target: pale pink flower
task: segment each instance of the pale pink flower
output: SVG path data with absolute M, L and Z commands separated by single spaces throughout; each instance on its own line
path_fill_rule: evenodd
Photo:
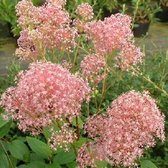
M 52 131 L 52 134 L 50 138 L 49 139 L 49 143 L 51 148 L 56 151 L 59 148 L 57 147 L 64 149 L 65 151 L 69 151 L 70 146 L 71 148 L 70 144 L 72 144 L 77 138 L 77 136 L 73 129 L 71 128 L 70 127 L 67 123 L 64 123 L 63 126 L 62 125 L 59 131 L 50 130 Z
M 97 166 L 97 161 L 103 161 L 104 159 L 104 155 L 103 155 L 104 153 L 103 148 L 100 148 L 102 147 L 97 144 L 99 143 L 95 144 L 90 142 L 85 144 L 78 150 L 77 161 L 79 164 L 79 168 L 84 168 L 88 167 L 88 166 L 92 168 L 96 168 Z
M 85 56 L 80 66 L 82 70 L 82 73 L 85 79 L 89 80 L 87 81 L 92 81 L 96 83 L 99 83 L 102 79 L 103 81 L 104 75 L 104 70 L 106 63 L 104 57 L 94 54 L 90 54 L 86 56 Z
M 88 3 L 83 3 L 79 5 L 76 10 L 76 14 L 80 17 L 81 17 L 82 20 L 87 21 L 92 19 L 94 14 L 93 11 L 92 5 L 91 7 Z
M 106 56 L 107 55 L 114 55 L 113 52 L 120 52 L 121 50 L 122 54 L 120 56 L 116 55 L 116 59 L 120 62 L 119 66 L 123 69 L 127 69 L 132 65 L 136 63 L 137 64 L 141 60 L 142 54 L 139 50 L 139 49 L 135 47 L 133 39 L 133 34 L 131 28 L 131 19 L 129 16 L 121 14 L 114 14 L 116 15 L 112 15 L 109 17 L 104 19 L 104 21 L 99 20 L 90 22 L 85 25 L 85 30 L 88 35 L 88 36 L 92 41 L 94 45 L 95 49 L 98 54 Z M 130 46 L 131 46 L 131 50 L 130 50 L 126 48 Z M 132 52 L 130 57 L 128 53 L 128 52 Z M 130 58 L 131 56 L 131 61 L 130 62 Z
M 18 81 L 16 87 L 9 88 L 2 96 L 1 104 L 5 109 L 9 116 L 18 121 L 19 128 L 23 131 L 29 131 L 33 134 L 37 134 L 40 133 L 42 128 L 48 125 L 53 121 L 57 119 L 61 119 L 63 117 L 67 117 L 70 119 L 76 116 L 80 115 L 80 111 L 82 103 L 88 98 L 88 94 L 90 93 L 90 89 L 87 83 L 80 78 L 73 75 L 70 72 L 59 65 L 53 64 L 49 62 L 36 62 L 38 63 L 31 64 L 28 70 L 18 75 Z
M 36 28 L 37 25 L 40 24 L 41 20 L 39 20 L 39 17 L 41 13 L 40 11 L 40 7 L 35 7 L 32 2 L 31 0 L 22 0 L 21 2 L 20 0 L 16 6 L 16 13 L 18 17 L 18 21 L 17 21 L 20 27 L 23 29 L 30 27 L 32 28 Z
M 160 111 L 157 106 L 155 100 L 146 92 L 141 93 L 134 91 L 130 91 L 120 96 L 112 102 L 112 104 L 108 110 L 106 115 L 102 116 L 103 115 L 93 117 L 88 120 L 85 126 L 85 130 L 92 139 L 93 137 L 97 144 L 97 148 L 103 148 L 104 154 L 104 159 L 108 162 L 113 165 L 119 165 L 130 166 L 135 165 L 136 160 L 144 153 L 144 149 L 155 146 L 156 138 L 160 138 L 163 142 L 165 140 L 164 129 L 164 115 Z
M 84 144 L 78 151 L 77 161 L 79 164 L 80 165 L 79 168 L 84 168 L 88 166 L 93 167 L 95 167 L 95 159 L 91 157 L 91 155 L 89 151 L 89 148 L 90 144 Z
M 83 21 L 77 18 L 78 19 L 74 19 L 73 21 L 73 25 L 77 28 L 78 32 L 82 32 L 83 33 L 85 29 L 86 24 L 87 23 Z
M 19 38 L 18 43 L 19 48 L 16 51 L 16 55 L 23 59 L 31 59 L 35 60 L 39 58 L 44 58 L 46 54 L 46 52 L 53 52 L 53 50 L 70 51 L 76 46 L 76 40 L 77 32 L 75 28 L 70 27 L 71 20 L 69 16 L 68 12 L 66 12 L 64 8 L 60 8 L 59 6 L 55 5 L 51 2 L 46 3 L 42 6 L 38 7 L 33 6 L 32 2 L 23 0 L 18 3 L 18 4 L 16 8 L 17 9 L 18 21 L 19 24 L 22 29 L 21 33 L 21 37 Z
M 89 118 L 86 122 L 84 127 L 85 133 L 88 133 L 88 136 L 92 138 L 95 138 L 101 136 L 99 135 L 103 135 L 106 129 L 106 127 L 107 117 L 106 115 L 102 115 L 98 114 L 100 115 L 95 115 Z
M 16 55 L 20 58 L 23 59 L 36 59 L 40 54 L 40 50 L 36 44 L 39 42 L 40 44 L 40 42 L 41 41 L 37 40 L 40 36 L 39 37 L 37 32 L 36 36 L 32 36 L 31 32 L 29 30 L 25 29 L 24 31 L 21 31 L 20 36 L 17 41 L 18 45 L 19 48 L 16 49 L 15 54 Z
M 137 64 L 142 62 L 142 59 L 144 55 L 140 50 L 140 48 L 139 48 L 134 45 L 130 43 L 128 43 L 124 46 L 123 46 L 121 51 L 116 58 L 117 63 L 116 65 L 123 70 L 129 70 L 131 66 L 133 66 L 137 65 Z
M 40 13 L 41 11 L 40 20 L 43 22 L 41 23 L 42 25 L 45 24 L 54 25 L 55 27 L 59 27 L 59 28 L 63 26 L 63 25 L 65 26 L 71 22 L 71 20 L 70 20 L 68 12 L 67 12 L 63 9 L 58 8 L 58 7 L 51 4 L 47 4 L 47 5 L 40 7 Z

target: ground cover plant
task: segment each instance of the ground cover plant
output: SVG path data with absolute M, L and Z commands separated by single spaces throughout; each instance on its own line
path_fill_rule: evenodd
M 167 56 L 147 58 L 134 43 L 134 39 L 131 29 L 131 19 L 129 16 L 122 14 L 113 15 L 103 20 L 96 20 L 92 7 L 87 3 L 80 4 L 75 11 L 75 15 L 71 16 L 65 9 L 66 1 L 60 1 L 48 0 L 41 6 L 34 6 L 31 1 L 23 0 L 18 3 L 16 9 L 19 27 L 22 29 L 18 42 L 18 48 L 15 55 L 21 59 L 28 60 L 31 62 L 27 70 L 21 71 L 18 66 L 14 65 L 10 70 L 9 77 L 0 79 L 1 89 L 1 110 L 0 135 L 1 139 L 0 144 L 0 167 L 38 168 L 66 167 L 70 168 L 81 167 L 134 167 L 141 166 L 142 168 L 162 166 L 166 167 L 168 163 L 166 161 L 167 141 L 165 137 L 165 117 L 167 117 L 167 87 L 166 83 L 167 71 Z M 152 151 L 151 147 L 157 146 Z

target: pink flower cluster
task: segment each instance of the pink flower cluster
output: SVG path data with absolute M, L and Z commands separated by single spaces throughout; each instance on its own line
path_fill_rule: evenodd
M 30 65 L 29 70 L 21 73 L 18 77 L 18 82 L 16 86 L 10 88 L 2 95 L 1 100 L 1 104 L 5 109 L 9 116 L 12 116 L 13 119 L 18 121 L 19 127 L 22 131 L 29 131 L 33 134 L 39 134 L 42 128 L 50 124 L 53 120 L 60 119 L 63 117 L 67 117 L 70 119 L 80 114 L 81 104 L 87 99 L 90 92 L 90 89 L 87 83 L 80 78 L 73 75 L 67 70 L 62 67 L 62 66 L 50 63 L 41 62 L 37 62 Z
M 34 6 L 32 2 L 26 0 L 22 0 L 17 4 L 16 9 L 18 17 L 18 21 L 19 25 L 22 29 L 21 35 L 18 41 L 18 45 L 19 47 L 16 52 L 16 56 L 17 55 L 23 59 L 34 59 L 38 56 L 45 56 L 46 52 L 49 50 L 58 49 L 56 50 L 70 51 L 76 44 L 75 40 L 76 36 L 76 29 L 70 27 L 71 19 L 69 18 L 69 14 L 67 13 L 63 7 L 65 1 L 61 0 L 49 0 L 42 6 L 38 7 Z
M 92 138 L 96 141 L 94 145 L 97 150 L 94 155 L 98 158 L 102 159 L 108 162 L 113 165 L 119 165 L 130 166 L 134 165 L 136 160 L 141 156 L 146 148 L 153 147 L 155 144 L 155 139 L 158 138 L 163 141 L 165 140 L 164 131 L 164 115 L 160 111 L 157 106 L 155 100 L 149 96 L 147 92 L 140 93 L 135 91 L 130 91 L 130 92 L 123 94 L 113 101 L 110 107 L 105 115 L 98 115 L 90 118 L 87 122 L 85 126 L 85 130 L 91 138 Z M 81 167 L 87 166 L 87 164 L 90 165 L 90 161 L 87 160 L 86 157 L 82 158 L 87 154 L 81 154 L 83 149 L 79 150 L 78 160 Z M 91 153 L 94 152 L 90 147 Z M 100 150 L 102 152 L 96 152 Z
M 66 151 L 68 151 L 70 147 L 70 143 L 71 145 L 77 138 L 77 136 L 73 129 L 71 128 L 70 127 L 67 123 L 64 123 L 63 126 L 62 125 L 59 131 L 50 130 L 52 131 L 52 134 L 50 138 L 49 137 L 49 142 L 51 149 L 55 150 L 55 151 L 59 148 L 57 147 L 62 148 Z
M 19 26 L 23 29 L 25 29 L 29 27 L 34 28 L 39 24 L 40 24 L 39 15 L 40 17 L 40 8 L 34 6 L 31 0 L 21 0 L 23 1 L 19 1 L 16 7 L 16 11 L 18 18 L 18 22 Z
M 94 83 L 98 83 L 102 80 L 103 80 L 104 75 L 103 74 L 106 63 L 104 57 L 94 54 L 90 54 L 90 55 L 85 56 L 83 61 L 82 61 L 80 66 L 81 66 L 83 76 L 85 76 L 83 77 L 89 81 L 93 81 Z
M 112 54 L 112 52 L 116 51 L 121 52 L 120 56 L 116 59 L 120 61 L 118 61 L 117 63 L 122 69 L 126 70 L 132 65 L 134 65 L 140 62 L 142 57 L 142 54 L 139 49 L 134 46 L 133 35 L 131 28 L 131 19 L 129 16 L 121 14 L 114 14 L 116 15 L 111 15 L 111 17 L 105 18 L 104 21 L 93 21 L 87 24 L 85 30 L 88 35 L 88 36 L 93 42 L 95 49 L 98 54 L 104 55 L 108 55 Z M 128 47 L 131 46 L 131 48 Z
M 94 168 L 98 167 L 96 163 L 98 162 L 96 161 L 103 161 L 104 159 L 104 154 L 103 156 L 104 152 L 102 147 L 101 149 L 102 146 L 96 146 L 98 145 L 93 143 L 89 142 L 91 143 L 87 143 L 82 146 L 78 152 L 77 162 L 80 163 L 79 166 L 79 168 L 83 168 L 90 167 Z
M 76 10 L 76 14 L 80 17 L 82 17 L 80 18 L 84 21 L 87 21 L 93 19 L 93 15 L 94 15 L 92 6 L 91 6 L 87 3 L 83 3 L 79 5 Z

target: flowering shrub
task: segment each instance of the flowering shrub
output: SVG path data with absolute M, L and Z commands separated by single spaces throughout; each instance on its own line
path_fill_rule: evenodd
M 106 62 L 105 62 L 104 58 L 98 55 L 92 54 L 90 55 L 85 56 L 84 60 L 81 63 L 81 67 L 84 78 L 86 78 L 86 80 L 96 82 L 94 83 L 99 83 L 104 78 L 103 75 L 103 71 L 105 67 Z
M 5 112 L 3 115 L 5 119 L 11 118 L 16 121 L 20 130 L 26 134 L 31 134 L 47 141 L 48 145 L 43 142 L 28 136 L 26 140 L 30 148 L 36 153 L 40 154 L 43 158 L 47 159 L 51 166 L 58 167 L 57 162 L 61 165 L 66 165 L 66 167 L 77 167 L 77 163 L 71 164 L 67 164 L 76 159 L 79 167 L 106 167 L 109 165 L 131 167 L 140 164 L 139 159 L 147 148 L 155 146 L 156 139 L 165 140 L 164 129 L 164 114 L 162 114 L 157 106 L 155 101 L 148 92 L 139 92 L 133 90 L 122 94 L 117 98 L 112 98 L 112 104 L 104 105 L 111 85 L 111 77 L 116 69 L 123 72 L 126 71 L 137 76 L 142 74 L 138 68 L 138 64 L 142 62 L 143 54 L 138 47 L 135 46 L 133 36 L 131 29 L 131 18 L 123 14 L 116 14 L 104 19 L 103 21 L 94 19 L 94 15 L 92 7 L 87 3 L 82 4 L 77 7 L 75 18 L 71 17 L 65 9 L 66 0 L 48 0 L 41 6 L 36 7 L 30 0 L 21 0 L 16 7 L 18 18 L 18 23 L 22 30 L 18 42 L 18 48 L 15 55 L 26 60 L 32 61 L 28 69 L 18 74 L 16 80 L 16 85 L 9 88 L 2 94 L 0 104 L 4 108 Z M 52 162 L 52 155 L 51 148 L 55 157 Z M 69 157 L 63 152 L 71 152 Z M 68 157 L 64 160 L 63 153 Z M 151 82 L 148 78 L 144 78 L 148 81 Z M 100 165 L 105 162 L 105 166 Z M 155 87 L 161 90 L 158 86 Z
M 31 59 L 35 60 L 39 57 L 45 57 L 46 52 L 49 50 L 53 51 L 53 48 L 55 48 L 62 51 L 63 50 L 68 50 L 68 51 L 75 45 L 76 29 L 70 27 L 71 18 L 70 20 L 69 15 L 64 9 L 62 5 L 64 1 L 47 1 L 45 5 L 38 7 L 32 5 L 34 4 L 30 1 L 24 0 L 20 1 L 16 7 L 17 14 L 19 18 L 18 19 L 18 23 L 19 25 L 22 29 L 20 38 L 18 40 L 18 44 L 19 48 L 16 51 L 16 55 L 23 59 Z
M 133 91 L 124 94 L 120 96 L 112 102 L 111 107 L 107 111 L 106 116 L 99 115 L 90 118 L 85 126 L 85 130 L 91 138 L 94 138 L 96 142 L 96 151 L 92 151 L 92 146 L 89 152 L 96 152 L 95 156 L 95 160 L 99 158 L 107 160 L 109 163 L 119 165 L 129 166 L 134 165 L 136 159 L 142 155 L 145 148 L 151 147 L 155 145 L 155 137 L 160 139 L 163 141 L 165 140 L 164 131 L 164 117 L 161 113 L 156 105 L 155 100 L 153 99 L 145 92 L 141 94 L 141 93 Z M 80 154 L 77 160 L 82 160 L 82 164 L 81 167 L 86 167 L 82 165 L 91 164 L 88 160 L 84 161 Z M 101 151 L 99 156 L 97 151 L 99 147 Z
M 82 20 L 87 21 L 93 19 L 93 15 L 94 15 L 92 7 L 87 3 L 82 3 L 84 4 L 79 5 L 77 8 L 76 12 L 79 17 L 81 17 Z
M 24 73 L 19 74 L 17 86 L 8 89 L 7 92 L 2 95 L 2 105 L 6 107 L 6 110 L 9 114 L 14 120 L 18 120 L 19 124 L 19 128 L 23 131 L 31 131 L 33 135 L 40 133 L 41 129 L 46 126 L 50 124 L 54 120 L 60 119 L 63 117 L 73 118 L 75 116 L 79 116 L 81 106 L 82 102 L 86 99 L 90 91 L 89 86 L 81 79 L 69 73 L 68 70 L 64 69 L 59 65 L 48 63 L 39 62 L 37 63 L 31 64 L 29 69 Z

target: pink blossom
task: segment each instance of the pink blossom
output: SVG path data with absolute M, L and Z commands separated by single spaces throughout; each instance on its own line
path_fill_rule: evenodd
M 18 17 L 18 23 L 21 28 L 24 29 L 29 27 L 34 28 L 40 23 L 39 17 L 40 15 L 40 7 L 35 7 L 32 2 L 31 0 L 22 0 L 21 2 L 20 0 L 16 6 L 16 13 Z
M 119 165 L 130 166 L 134 165 L 136 160 L 144 153 L 144 149 L 155 146 L 156 138 L 160 138 L 163 142 L 165 140 L 164 129 L 164 115 L 160 111 L 157 106 L 155 100 L 146 92 L 141 93 L 134 91 L 130 91 L 120 96 L 115 100 L 112 103 L 110 107 L 107 111 L 106 115 L 102 116 L 103 115 L 98 115 L 88 120 L 85 126 L 85 131 L 89 133 L 87 134 L 91 137 L 96 141 L 98 148 L 104 149 L 104 159 L 108 162 L 113 165 Z
M 104 76 L 103 74 L 106 63 L 104 57 L 102 57 L 98 55 L 94 54 L 90 54 L 90 55 L 85 56 L 83 61 L 81 63 L 81 67 L 84 78 L 85 78 L 90 81 L 92 81 L 98 83 L 102 80 Z
M 67 70 L 63 68 L 59 65 L 53 64 L 49 62 L 38 62 L 30 65 L 29 70 L 21 73 L 18 77 L 18 81 L 16 87 L 9 88 L 2 96 L 1 104 L 5 109 L 10 117 L 18 121 L 19 125 L 19 129 L 23 131 L 29 131 L 33 134 L 39 134 L 42 128 L 48 125 L 53 121 L 57 119 L 64 117 L 72 118 L 79 115 L 82 103 L 87 99 L 90 89 L 87 83 L 80 78 L 73 75 Z
M 31 59 L 35 60 L 39 58 L 44 58 L 46 54 L 46 52 L 53 52 L 55 49 L 63 51 L 71 51 L 71 49 L 75 47 L 76 43 L 76 38 L 77 32 L 75 28 L 70 27 L 71 20 L 69 16 L 68 12 L 66 12 L 64 8 L 60 8 L 59 6 L 55 5 L 50 1 L 51 2 L 46 3 L 42 6 L 38 7 L 33 6 L 32 2 L 23 0 L 18 3 L 18 4 L 16 8 L 17 9 L 18 21 L 19 24 L 22 29 L 21 33 L 21 37 L 19 38 L 18 43 L 19 48 L 16 51 L 16 55 L 21 58 L 24 59 Z M 60 3 L 63 1 L 59 1 Z
M 89 145 L 91 144 L 85 144 L 79 149 L 77 159 L 78 164 L 79 162 L 80 168 L 85 168 L 86 166 L 95 167 L 95 162 L 94 158 L 92 158 L 90 153 L 89 150 Z
M 94 14 L 93 11 L 92 5 L 91 7 L 88 3 L 83 3 L 81 4 L 77 7 L 76 12 L 79 17 L 81 17 L 82 20 L 87 21 L 92 19 Z
M 24 59 L 37 59 L 38 55 L 39 55 L 42 53 L 42 49 L 41 51 L 37 44 L 42 42 L 37 38 L 42 37 L 37 35 L 39 35 L 39 33 L 35 33 L 28 31 L 30 30 L 24 29 L 26 30 L 21 31 L 19 39 L 17 41 L 19 48 L 16 49 L 15 53 L 19 58 Z
M 88 133 L 89 137 L 93 138 L 100 137 L 98 136 L 103 135 L 106 129 L 106 127 L 107 117 L 106 115 L 102 115 L 98 114 L 100 115 L 95 115 L 89 118 L 86 122 L 84 128 L 85 132 Z
M 66 151 L 68 151 L 70 147 L 70 143 L 71 145 L 77 138 L 77 136 L 73 129 L 71 128 L 70 127 L 68 124 L 64 123 L 63 126 L 62 125 L 59 131 L 50 130 L 52 131 L 52 134 L 50 138 L 49 139 L 49 143 L 51 148 L 56 151 L 59 148 L 57 147 L 62 148 Z
M 127 43 L 126 45 L 122 47 L 122 49 L 116 58 L 117 64 L 117 66 L 121 68 L 123 70 L 129 70 L 131 66 L 137 65 L 137 64 L 142 62 L 143 55 L 144 55 L 140 50 L 140 48 L 139 48 L 134 45 L 130 43 Z
M 97 167 L 97 161 L 103 161 L 104 157 L 104 153 L 103 148 L 100 147 L 102 146 L 98 146 L 98 143 L 96 144 L 90 142 L 85 144 L 78 150 L 77 161 L 79 164 L 79 168 L 84 168 L 90 166 L 88 167 L 93 167 L 93 168 Z
M 122 53 L 119 57 L 118 54 L 116 60 L 120 60 L 119 62 L 119 66 L 123 69 L 127 69 L 132 65 L 136 64 L 141 60 L 142 54 L 139 50 L 139 49 L 135 47 L 133 39 L 133 34 L 131 28 L 131 19 L 129 16 L 121 14 L 114 14 L 116 15 L 111 15 L 111 17 L 105 18 L 104 21 L 98 20 L 100 21 L 94 21 L 87 23 L 87 26 L 85 26 L 85 30 L 88 35 L 88 36 L 92 41 L 96 50 L 96 52 L 100 54 L 105 56 L 108 55 L 113 55 L 112 53 L 117 51 L 119 52 L 121 51 Z M 125 50 L 130 46 L 131 46 L 131 50 Z M 128 53 L 128 52 L 132 52 L 130 57 Z M 130 58 L 131 56 L 131 61 L 130 62 Z M 127 63 L 127 59 L 129 60 Z

